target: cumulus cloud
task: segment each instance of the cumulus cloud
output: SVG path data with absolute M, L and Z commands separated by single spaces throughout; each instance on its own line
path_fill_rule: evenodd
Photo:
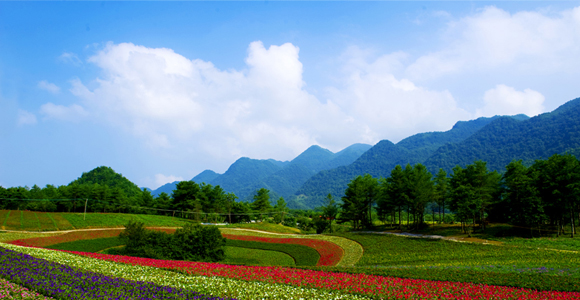
M 483 8 L 480 12 L 449 23 L 447 28 L 442 35 L 442 39 L 448 42 L 443 49 L 421 56 L 407 68 L 407 75 L 415 79 L 433 78 L 444 75 L 476 70 L 487 70 L 503 66 L 532 68 L 536 70 L 576 70 L 580 65 L 578 59 L 580 52 L 580 7 L 564 11 L 554 16 L 545 15 L 540 12 L 524 11 L 512 14 L 496 7 L 490 6 Z
M 228 157 L 243 155 L 260 158 L 271 157 L 275 151 L 286 157 L 294 156 L 311 145 L 319 143 L 318 139 L 328 128 L 343 129 L 345 134 L 358 135 L 358 130 L 341 110 L 331 103 L 322 103 L 305 91 L 302 76 L 302 64 L 299 60 L 299 48 L 289 43 L 278 46 L 274 45 L 267 48 L 260 41 L 249 44 L 245 70 L 219 70 L 212 63 L 196 59 L 191 60 L 166 48 L 150 48 L 129 43 L 115 44 L 111 43 L 88 60 L 102 69 L 102 76 L 87 86 L 78 79 L 72 81 L 71 92 L 82 100 L 83 106 L 109 122 L 145 139 L 150 146 L 159 148 L 186 147 L 200 149 L 216 157 Z
M 496 115 L 506 115 L 525 114 L 531 117 L 544 112 L 544 108 L 543 103 L 545 99 L 541 93 L 530 89 L 526 89 L 523 91 L 518 91 L 511 87 L 501 84 L 496 86 L 496 87 L 485 92 L 483 99 L 485 104 L 483 108 L 477 110 L 476 115 L 481 116 L 490 117 Z
M 37 119 L 35 115 L 34 114 L 24 110 L 20 110 L 19 108 L 18 113 L 17 120 L 17 124 L 21 126 L 24 125 L 33 125 L 37 123 Z
M 407 56 L 403 53 L 395 53 L 382 56 L 370 61 L 362 55 L 363 51 L 350 51 L 351 56 L 345 69 L 346 73 L 343 88 L 334 88 L 330 90 L 329 97 L 339 105 L 343 110 L 348 111 L 351 117 L 356 120 L 363 121 L 367 128 L 365 135 L 368 140 L 374 141 L 387 137 L 393 141 L 397 141 L 412 134 L 423 131 L 448 130 L 457 120 L 469 118 L 470 114 L 459 107 L 450 92 L 443 90 L 432 90 L 418 86 L 407 78 L 396 78 L 393 72 L 400 68 L 400 61 Z
M 46 80 L 43 80 L 39 82 L 37 86 L 41 89 L 45 90 L 51 93 L 56 94 L 60 92 L 60 87 L 52 83 L 47 82 Z
M 44 115 L 44 119 L 54 119 L 64 121 L 78 122 L 87 116 L 88 114 L 83 107 L 77 104 L 73 104 L 69 106 L 58 105 L 48 102 L 50 103 L 43 104 L 40 109 L 40 114 Z
M 375 143 L 384 138 L 395 141 L 420 131 L 447 130 L 459 119 L 468 119 L 470 115 L 457 106 L 455 99 L 448 91 L 428 89 L 417 85 L 408 79 L 393 75 L 403 69 L 407 54 L 398 52 L 370 59 L 368 53 L 357 48 L 349 48 L 343 57 L 343 66 L 341 86 L 329 88 L 322 101 L 306 91 L 303 76 L 303 66 L 299 58 L 299 48 L 289 43 L 265 47 L 261 41 L 249 44 L 244 70 L 220 70 L 210 62 L 197 59 L 189 59 L 167 48 L 150 48 L 129 43 L 114 44 L 110 43 L 88 60 L 103 71 L 94 81 L 85 83 L 78 79 L 71 80 L 71 93 L 81 99 L 80 103 L 66 106 L 47 103 L 41 107 L 41 113 L 47 118 L 76 121 L 88 115 L 140 137 L 154 150 L 166 149 L 230 162 L 239 157 L 290 159 L 314 143 L 337 151 L 354 142 Z

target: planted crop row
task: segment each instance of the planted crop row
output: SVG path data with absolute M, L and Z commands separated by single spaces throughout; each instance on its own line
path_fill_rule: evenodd
M 215 276 L 192 276 L 173 271 L 164 270 L 159 268 L 175 267 L 175 263 L 196 264 L 207 266 L 223 266 L 232 267 L 227 265 L 207 263 L 179 262 L 166 261 L 122 256 L 87 253 L 79 253 L 75 255 L 60 251 L 38 248 L 28 248 L 4 243 L 3 247 L 28 254 L 51 261 L 62 263 L 75 267 L 91 270 L 108 276 L 119 277 L 169 286 L 183 288 L 198 291 L 204 294 L 210 294 L 222 297 L 231 297 L 250 300 L 275 299 L 286 300 L 304 299 L 319 300 L 348 299 L 369 299 L 368 297 L 346 294 L 340 292 L 301 287 L 295 287 L 283 284 L 273 284 L 256 281 L 247 281 Z M 80 255 L 110 258 L 110 261 L 80 256 Z M 136 263 L 145 261 L 155 268 Z M 129 264 L 122 264 L 111 262 L 115 260 L 121 262 L 126 260 Z M 267 269 L 280 269 L 269 267 L 260 267 Z
M 236 247 L 226 246 L 224 249 L 226 258 L 224 263 L 229 264 L 257 265 L 268 266 L 291 266 L 295 265 L 294 258 L 288 254 L 277 251 L 273 251 Z
M 21 229 L 27 231 L 40 231 L 41 229 L 40 223 L 35 212 L 31 211 L 21 211 Z
M 27 300 L 48 300 L 53 298 L 46 297 L 28 289 L 21 286 L 0 278 L 0 299 Z
M 61 216 L 67 220 L 76 228 L 94 228 L 117 227 L 122 227 L 130 221 L 139 221 L 144 223 L 148 226 L 171 227 L 180 227 L 184 225 L 184 221 L 174 218 L 162 216 L 152 215 L 127 214 L 113 213 L 89 213 L 85 216 L 81 213 L 61 213 Z
M 5 225 L 7 218 L 10 213 L 10 210 L 0 210 L 0 226 L 5 227 Z
M 55 222 L 50 216 L 48 213 L 40 212 L 36 212 L 36 216 L 39 222 L 41 231 L 53 231 L 58 230 L 58 228 Z
M 95 253 L 103 250 L 115 247 L 122 246 L 123 242 L 117 237 L 109 237 L 107 238 L 102 238 L 83 240 L 78 240 L 69 242 L 65 242 L 47 246 L 44 248 L 59 250 L 78 251 L 91 252 Z
M 53 220 L 53 221 L 56 226 L 56 230 L 69 230 L 74 229 L 73 225 L 67 220 L 61 216 L 61 213 L 47 213 L 48 217 Z
M 294 259 L 295 265 L 302 266 L 316 266 L 321 256 L 317 251 L 309 247 L 301 245 L 260 242 L 253 241 L 229 239 L 227 236 L 226 245 L 228 246 L 255 249 L 275 251 L 286 253 Z
M 187 289 L 162 286 L 148 282 L 117 278 L 49 261 L 0 247 L 0 276 L 12 282 L 16 282 L 28 288 L 33 288 L 43 294 L 52 297 L 70 299 L 117 299 L 121 298 L 142 299 L 208 299 L 223 299 L 204 295 Z
M 57 244 L 69 242 L 88 240 L 102 238 L 115 237 L 119 235 L 124 229 L 108 229 L 106 230 L 76 231 L 64 233 L 59 235 L 49 236 L 45 236 L 23 239 L 11 241 L 10 243 L 16 245 L 36 247 L 44 247 Z
M 15 230 L 21 230 L 22 211 L 10 211 L 6 219 L 4 224 L 6 228 L 12 229 Z
M 524 288 L 543 291 L 559 291 L 580 292 L 580 279 L 570 276 L 556 276 L 544 273 L 520 272 L 500 272 L 489 270 L 482 270 L 448 267 L 389 267 L 377 268 L 367 267 L 306 267 L 307 269 L 358 274 L 363 274 L 415 279 L 419 279 L 482 284 Z
M 346 293 L 352 293 L 348 298 L 355 299 L 355 294 L 361 294 L 377 299 L 560 299 L 580 299 L 580 293 L 574 292 L 537 291 L 529 289 L 484 285 L 479 284 L 397 278 L 364 274 L 353 274 L 317 271 L 289 268 L 234 266 L 212 263 L 207 263 L 176 261 L 168 261 L 121 256 L 77 252 L 77 254 L 128 264 L 150 266 L 173 269 L 191 274 L 208 276 L 212 278 L 225 277 L 246 280 L 254 282 L 259 281 L 270 283 L 281 283 L 306 288 L 314 288 L 324 290 L 336 290 Z
M 358 243 L 342 236 L 316 235 L 280 234 L 274 234 L 270 233 L 239 229 L 221 228 L 221 232 L 225 234 L 264 237 L 287 238 L 299 238 L 312 239 L 326 241 L 336 244 L 343 250 L 343 254 L 340 260 L 337 264 L 337 266 L 351 266 L 360 260 L 363 254 L 363 247 Z
M 289 245 L 303 245 L 315 249 L 319 254 L 320 259 L 318 261 L 317 265 L 322 266 L 335 266 L 341 259 L 344 252 L 342 248 L 335 244 L 327 241 L 302 238 L 284 238 L 262 237 L 243 235 L 234 235 L 224 234 L 222 235 L 228 239 L 242 240 L 249 241 L 254 241 L 266 243 L 282 244 Z

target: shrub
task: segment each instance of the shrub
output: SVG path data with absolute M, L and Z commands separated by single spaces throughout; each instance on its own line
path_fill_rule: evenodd
M 131 256 L 160 259 L 184 260 L 193 261 L 219 261 L 225 258 L 224 250 L 225 240 L 222 236 L 218 228 L 214 226 L 203 226 L 196 224 L 186 224 L 172 235 L 162 232 L 145 229 L 143 222 L 131 221 L 125 225 L 125 229 L 119 236 L 126 246 L 120 252 L 120 254 Z

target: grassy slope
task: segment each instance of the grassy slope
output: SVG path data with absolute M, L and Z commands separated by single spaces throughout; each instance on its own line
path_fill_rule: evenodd
M 364 248 L 364 253 L 356 268 L 325 268 L 330 270 L 411 278 L 480 283 L 522 287 L 546 290 L 580 291 L 580 254 L 564 251 L 543 250 L 505 245 L 500 246 L 427 239 L 401 237 L 389 235 L 363 234 L 348 233 L 339 235 L 358 241 Z
M 187 222 L 181 219 L 165 216 L 132 214 L 102 213 L 87 213 L 86 217 L 81 213 L 61 213 L 55 212 L 47 213 L 43 212 L 21 211 L 5 211 L 0 211 L 0 222 L 3 230 L 45 231 L 52 231 L 78 229 L 122 227 L 131 220 L 144 222 L 147 227 L 181 227 Z

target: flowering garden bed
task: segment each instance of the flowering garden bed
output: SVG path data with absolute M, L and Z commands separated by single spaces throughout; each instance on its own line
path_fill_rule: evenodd
M 215 276 L 254 282 L 263 282 L 273 284 L 284 284 L 293 286 L 326 290 L 335 290 L 345 293 L 360 294 L 379 299 L 580 299 L 580 292 L 543 292 L 527 289 L 468 283 L 463 283 L 414 279 L 406 279 L 374 275 L 339 273 L 278 267 L 259 267 L 235 266 L 212 263 L 169 261 L 90 253 L 74 252 L 74 254 L 127 264 L 178 270 L 191 275 Z

